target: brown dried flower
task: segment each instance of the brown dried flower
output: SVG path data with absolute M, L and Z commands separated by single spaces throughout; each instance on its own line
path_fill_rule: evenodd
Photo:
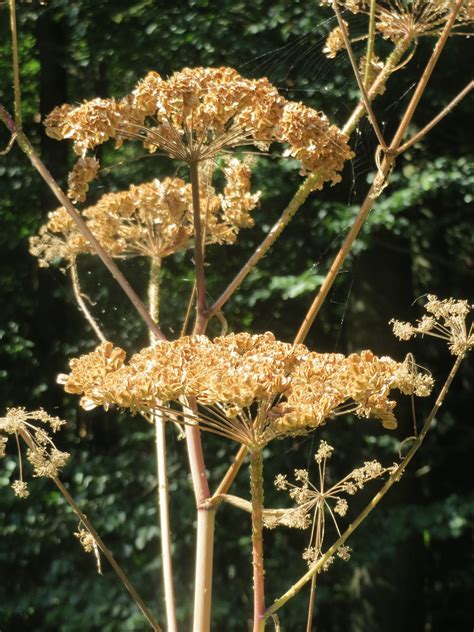
M 338 52 L 344 48 L 345 44 L 342 30 L 340 26 L 338 26 L 332 29 L 327 38 L 323 49 L 323 53 L 329 58 L 335 58 Z M 348 27 L 347 21 L 344 21 L 346 28 Z
M 430 36 L 437 35 L 441 32 L 455 5 L 455 0 L 388 0 L 384 2 L 376 2 L 375 12 L 377 29 L 384 38 L 397 42 L 402 39 L 414 40 L 422 36 Z M 465 0 L 456 19 L 454 28 L 473 24 L 474 18 L 474 0 Z M 342 0 L 337 3 L 354 14 L 369 14 L 371 4 L 366 0 Z M 332 5 L 331 0 L 321 0 L 320 5 Z
M 473 307 L 465 300 L 446 299 L 441 301 L 434 295 L 428 295 L 425 309 L 430 315 L 426 315 L 417 321 L 416 325 L 396 320 L 392 320 L 394 334 L 401 340 L 408 340 L 416 335 L 428 335 L 448 341 L 450 350 L 453 355 L 462 355 L 474 347 L 474 323 L 467 324 L 466 320 Z
M 132 93 L 120 101 L 112 99 L 95 99 L 74 108 L 63 106 L 54 110 L 45 121 L 47 133 L 54 138 L 73 139 L 76 153 L 82 156 L 90 149 L 114 137 L 119 145 L 124 138 L 139 139 L 150 152 L 160 150 L 172 157 L 188 163 L 212 159 L 224 149 L 253 145 L 265 150 L 275 141 L 289 144 L 288 153 L 302 162 L 302 172 L 318 174 L 317 187 L 325 181 L 337 182 L 344 162 L 353 156 L 345 137 L 323 114 L 297 103 L 292 104 L 279 95 L 277 90 L 264 78 L 256 80 L 245 79 L 232 68 L 186 68 L 164 81 L 157 72 L 151 72 L 140 82 Z
M 69 174 L 68 179 L 68 189 L 67 196 L 74 202 L 81 202 L 85 201 L 87 192 L 89 188 L 89 183 L 97 176 L 100 166 L 99 161 L 93 157 L 85 157 L 79 159 Z
M 205 336 L 185 337 L 175 341 L 159 343 L 136 354 L 125 365 L 125 352 L 109 343 L 102 344 L 95 351 L 70 362 L 71 373 L 58 377 L 66 391 L 82 395 L 81 404 L 84 408 L 115 405 L 135 411 L 150 413 L 160 407 L 162 402 L 184 403 L 192 399 L 201 407 L 197 416 L 189 412 L 172 411 L 171 417 L 180 416 L 186 423 L 199 423 L 203 429 L 228 437 L 250 447 L 262 446 L 274 438 L 305 433 L 323 424 L 331 417 L 351 412 L 360 417 L 373 416 L 382 420 L 386 427 L 392 428 L 396 426 L 393 410 L 396 402 L 389 400 L 390 389 L 403 388 L 405 392 L 416 392 L 415 383 L 411 388 L 403 374 L 402 365 L 389 358 L 378 358 L 368 351 L 346 357 L 340 354 L 320 354 L 311 352 L 303 345 L 295 346 L 277 341 L 271 333 L 252 336 L 242 333 L 217 338 L 212 341 Z
M 194 235 L 192 195 L 191 185 L 178 178 L 167 178 L 162 181 L 156 179 L 151 182 L 130 186 L 128 190 L 106 194 L 94 205 L 84 209 L 83 214 L 89 227 L 104 248 L 114 257 L 145 256 L 163 258 L 183 249 L 192 247 Z M 251 214 L 258 202 L 261 193 L 250 193 L 250 162 L 228 157 L 224 160 L 222 170 L 226 180 L 223 193 L 218 194 L 211 183 L 215 165 L 203 162 L 200 166 L 200 189 L 202 220 L 207 243 L 234 243 L 239 230 L 253 225 Z M 63 259 L 72 263 L 80 253 L 92 253 L 89 243 L 85 240 L 64 207 L 49 214 L 47 223 L 40 228 L 39 235 L 30 239 L 30 252 L 38 257 L 40 266 L 47 267 L 55 260 Z

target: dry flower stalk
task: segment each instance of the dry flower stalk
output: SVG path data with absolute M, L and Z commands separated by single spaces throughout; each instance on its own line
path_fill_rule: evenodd
M 204 429 L 225 436 L 252 448 L 260 448 L 274 438 L 303 434 L 323 424 L 331 417 L 351 413 L 363 418 L 376 417 L 388 428 L 397 427 L 393 410 L 396 403 L 388 398 L 392 389 L 421 396 L 429 395 L 432 385 L 431 376 L 420 373 L 413 375 L 412 365 L 397 362 L 387 357 L 377 358 L 369 350 L 346 357 L 341 354 L 322 354 L 311 352 L 303 345 L 293 345 L 277 341 L 271 333 L 253 336 L 241 333 L 216 338 L 212 341 L 205 336 L 186 337 L 170 342 L 160 342 L 134 355 L 126 365 L 126 353 L 109 342 L 102 344 L 95 351 L 70 361 L 71 373 L 57 378 L 67 392 L 82 395 L 80 402 L 85 409 L 114 405 L 134 411 L 151 412 L 162 407 L 162 402 L 180 402 L 193 398 L 203 409 L 196 415 L 174 411 L 168 414 L 173 420 L 181 415 L 185 423 L 198 424 Z

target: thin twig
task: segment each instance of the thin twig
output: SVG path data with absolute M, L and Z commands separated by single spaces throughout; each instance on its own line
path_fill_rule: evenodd
M 417 452 L 424 440 L 433 420 L 440 408 L 455 376 L 466 354 L 461 354 L 456 360 L 440 392 L 432 409 L 429 414 L 421 431 L 407 455 L 390 476 L 382 488 L 373 498 L 342 535 L 328 550 L 286 593 L 276 600 L 267 610 L 265 614 L 266 619 L 279 610 L 286 602 L 297 594 L 321 569 L 326 563 L 346 541 L 371 512 L 389 490 L 400 478 L 409 463 Z
M 439 113 L 438 115 L 433 118 L 430 122 L 411 138 L 398 148 L 398 152 L 401 154 L 418 142 L 436 125 L 455 108 L 462 99 L 465 98 L 474 87 L 474 81 L 470 81 L 463 90 L 459 92 L 457 96 L 452 99 Z
M 82 522 L 93 538 L 111 566 L 137 605 L 152 628 L 157 632 L 162 632 L 162 629 L 156 621 L 116 560 L 111 552 L 100 537 L 86 516 L 80 509 L 71 495 L 57 476 L 51 476 L 52 479 L 65 499 L 81 522 Z M 32 451 L 36 449 L 34 444 L 27 432 L 21 429 L 19 432 L 25 442 Z
M 193 160 L 190 164 L 190 172 L 192 192 L 193 212 L 194 244 L 194 257 L 196 276 L 196 326 L 203 328 L 201 321 L 204 319 L 207 312 L 206 287 L 204 263 L 205 249 L 201 219 L 199 176 L 199 163 Z
M 337 0 L 333 0 L 333 9 L 335 13 L 343 36 L 345 47 L 347 51 L 359 89 L 361 93 L 362 99 L 369 118 L 380 145 L 384 150 L 387 146 L 375 115 L 371 106 L 370 99 L 360 75 L 349 38 L 346 25 L 342 17 L 337 4 Z
M 15 0 L 9 0 L 10 16 L 11 41 L 12 45 L 12 58 L 13 80 L 15 125 L 19 132 L 22 128 L 21 99 L 21 95 L 19 65 L 18 42 L 16 15 L 16 9 Z
M 101 329 L 89 310 L 83 299 L 80 284 L 76 262 L 72 262 L 69 269 L 73 291 L 76 300 L 80 309 L 91 326 L 96 335 L 101 342 L 106 342 L 106 338 Z
M 188 328 L 194 302 L 196 291 L 196 283 L 194 280 L 193 285 L 189 299 L 183 323 L 180 334 L 180 337 L 183 337 L 185 335 Z
M 12 148 L 16 138 L 16 133 L 13 133 L 10 138 L 5 148 L 5 149 L 0 151 L 0 156 L 4 156 L 8 154 L 11 149 Z

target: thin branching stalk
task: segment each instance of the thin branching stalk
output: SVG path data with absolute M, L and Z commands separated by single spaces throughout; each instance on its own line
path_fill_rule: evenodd
M 317 583 L 317 573 L 312 577 L 310 589 L 310 594 L 308 606 L 307 624 L 306 628 L 306 632 L 312 632 L 312 626 L 315 598 Z
M 92 315 L 85 302 L 82 293 L 79 279 L 77 266 L 74 260 L 70 266 L 69 271 L 74 295 L 79 308 L 90 325 L 97 337 L 101 342 L 105 342 L 106 338 L 103 333 L 97 322 Z
M 206 288 L 204 262 L 204 257 L 205 253 L 203 227 L 201 221 L 200 195 L 199 178 L 199 165 L 197 161 L 190 162 L 190 173 L 192 190 L 193 212 L 194 244 L 194 253 L 196 277 L 196 322 L 195 329 L 203 332 L 207 321 L 206 316 L 207 311 Z
M 182 329 L 181 327 L 180 337 L 185 336 L 188 329 L 189 324 L 196 294 L 196 282 L 194 282 L 193 285 L 188 302 L 183 322 Z
M 447 104 L 444 109 L 425 126 L 411 138 L 398 148 L 398 152 L 402 153 L 417 143 L 434 127 L 456 107 L 471 91 L 474 87 L 474 80 L 472 80 Z
M 80 521 L 88 531 L 127 590 L 152 628 L 157 632 L 162 632 L 162 629 L 156 621 L 116 560 L 111 552 L 100 537 L 85 514 L 81 510 L 63 484 L 57 476 L 52 476 L 51 478 Z M 20 428 L 21 437 L 33 452 L 36 448 L 28 433 L 24 430 Z
M 16 16 L 16 4 L 15 0 L 9 0 L 11 37 L 12 47 L 12 59 L 13 81 L 14 103 L 14 107 L 15 123 L 17 130 L 22 130 L 21 98 L 21 89 L 19 68 L 18 42 Z
M 399 481 L 406 468 L 422 444 L 432 423 L 442 404 L 453 380 L 466 354 L 461 354 L 457 358 L 427 418 L 419 435 L 414 439 L 412 447 L 378 493 L 373 498 L 347 529 L 319 560 L 283 595 L 274 602 L 266 611 L 265 618 L 267 619 L 275 613 L 302 589 L 324 566 L 330 558 L 336 554 L 338 550 L 373 510 L 384 496 L 395 483 Z M 257 632 L 261 632 L 265 629 L 261 626 Z
M 252 551 L 253 573 L 254 617 L 254 632 L 258 632 L 265 612 L 264 571 L 263 536 L 263 505 L 264 501 L 263 480 L 263 451 L 260 449 L 251 450 L 250 459 L 250 480 L 252 511 Z
M 361 93 L 362 99 L 370 121 L 380 145 L 384 150 L 387 147 L 376 117 L 371 106 L 370 99 L 360 75 L 350 41 L 346 25 L 342 17 L 336 0 L 333 0 L 333 9 L 336 15 L 338 23 L 342 33 L 346 50 L 348 54 L 352 67 L 355 78 Z
M 166 432 L 164 415 L 161 410 L 157 410 L 152 416 L 155 429 L 155 447 L 158 493 L 158 509 L 160 532 L 162 567 L 163 584 L 167 627 L 167 632 L 177 632 L 176 610 L 173 580 L 173 574 L 169 504 L 169 490 L 167 466 Z M 159 302 L 161 261 L 160 257 L 151 257 L 148 290 L 148 303 L 150 315 L 155 322 L 159 323 Z M 154 336 L 150 331 L 150 340 L 152 344 L 157 342 Z
M 374 53 L 375 37 L 376 32 L 375 25 L 376 6 L 377 4 L 376 0 L 370 0 L 369 19 L 369 24 L 367 44 L 365 65 L 364 78 L 364 84 L 367 89 L 370 73 L 370 69 Z

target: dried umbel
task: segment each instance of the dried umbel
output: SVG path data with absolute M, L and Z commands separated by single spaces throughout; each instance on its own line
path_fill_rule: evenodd
M 131 185 L 128 190 L 105 194 L 95 205 L 84 208 L 83 215 L 89 228 L 112 257 L 144 256 L 162 258 L 192 246 L 194 242 L 193 206 L 191 185 L 179 178 L 166 178 L 137 185 Z M 254 224 L 251 214 L 258 202 L 261 193 L 250 191 L 250 166 L 248 160 L 241 161 L 235 158 L 225 158 L 222 168 L 226 181 L 223 192 L 219 194 L 211 184 L 215 165 L 204 162 L 200 167 L 200 193 L 201 219 L 207 243 L 234 243 L 240 229 Z M 76 225 L 63 207 L 49 214 L 48 221 L 30 241 L 30 252 L 39 258 L 40 266 L 45 267 L 60 259 L 72 262 L 81 253 L 92 254 L 90 244 L 83 238 Z
M 455 0 L 390 0 L 382 2 L 376 2 L 375 13 L 375 22 L 376 28 L 383 37 L 391 40 L 395 43 L 403 39 L 414 40 L 422 36 L 432 36 L 437 35 L 441 32 L 455 5 Z M 465 0 L 457 16 L 454 28 L 472 25 L 474 18 L 474 0 Z M 369 14 L 371 3 L 367 0 L 342 0 L 337 4 L 354 14 Z M 332 0 L 324 0 L 319 3 L 328 6 L 332 5 Z
M 12 408 L 6 411 L 5 417 L 0 418 L 0 458 L 5 456 L 5 447 L 10 436 L 15 436 L 18 453 L 20 476 L 12 485 L 14 493 L 21 498 L 26 498 L 29 494 L 27 484 L 23 479 L 23 471 L 20 440 L 27 444 L 26 458 L 33 467 L 33 477 L 55 477 L 60 468 L 64 466 L 70 454 L 58 450 L 44 427 L 48 427 L 51 432 L 56 433 L 65 422 L 57 417 L 51 416 L 42 409 L 30 412 L 22 408 Z M 31 422 L 40 422 L 43 426 L 37 425 Z
M 342 517 L 346 515 L 348 508 L 347 496 L 352 496 L 364 487 L 368 482 L 382 477 L 393 472 L 398 466 L 384 467 L 377 461 L 365 462 L 363 466 L 355 469 L 336 483 L 332 485 L 327 485 L 327 462 L 333 456 L 334 448 L 322 440 L 315 455 L 319 481 L 316 486 L 311 482 L 308 470 L 304 469 L 297 469 L 294 473 L 296 484 L 290 483 L 285 475 L 278 474 L 275 480 L 276 489 L 289 492 L 290 498 L 296 502 L 295 508 L 273 512 L 268 512 L 264 524 L 269 528 L 274 528 L 280 525 L 301 529 L 312 527 L 309 546 L 304 550 L 303 557 L 310 566 L 323 556 L 323 548 L 326 530 L 326 517 L 330 517 L 339 536 L 341 535 L 336 516 Z M 350 557 L 350 548 L 342 545 L 336 554 L 342 559 L 347 561 Z M 330 558 L 322 570 L 325 570 L 332 562 L 334 558 Z
M 150 72 L 129 95 L 118 101 L 113 99 L 96 99 L 75 107 L 64 105 L 54 110 L 45 121 L 47 135 L 57 139 L 73 139 L 75 152 L 83 157 L 90 150 L 112 138 L 119 147 L 126 138 L 140 140 L 150 152 L 161 151 L 171 157 L 189 163 L 212 159 L 223 150 L 252 145 L 266 151 L 273 142 L 288 144 L 287 153 L 301 161 L 302 173 L 316 173 L 315 187 L 321 187 L 324 181 L 338 182 L 344 163 L 353 156 L 347 142 L 347 137 L 321 113 L 298 103 L 292 103 L 283 98 L 267 79 L 247 80 L 231 68 L 186 68 L 165 80 L 157 72 Z
M 196 403 L 200 407 L 197 413 L 165 410 L 171 420 L 179 417 L 186 423 L 198 424 L 204 429 L 232 439 L 252 448 L 260 448 L 274 438 L 303 434 L 325 423 L 329 418 L 350 412 L 358 416 L 379 418 L 386 428 L 397 427 L 393 410 L 396 403 L 388 398 L 394 388 L 419 395 L 428 395 L 432 379 L 424 375 L 408 375 L 406 366 L 389 358 L 378 358 L 368 351 L 346 357 L 341 354 L 320 354 L 310 351 L 303 345 L 293 345 L 277 341 L 271 333 L 253 336 L 241 333 L 216 338 L 212 341 L 205 336 L 185 337 L 175 341 L 158 343 L 134 355 L 126 365 L 126 352 L 110 343 L 101 344 L 94 352 L 70 361 L 71 373 L 58 377 L 67 392 L 81 395 L 81 405 L 86 409 L 114 405 L 149 414 L 162 407 L 162 403 Z
M 428 335 L 448 341 L 451 353 L 458 356 L 465 353 L 474 347 L 474 322 L 467 323 L 467 317 L 471 314 L 473 307 L 465 300 L 446 299 L 441 301 L 434 295 L 428 295 L 425 310 L 429 313 L 424 316 L 414 325 L 396 320 L 392 320 L 394 334 L 401 340 L 407 340 L 417 335 Z

